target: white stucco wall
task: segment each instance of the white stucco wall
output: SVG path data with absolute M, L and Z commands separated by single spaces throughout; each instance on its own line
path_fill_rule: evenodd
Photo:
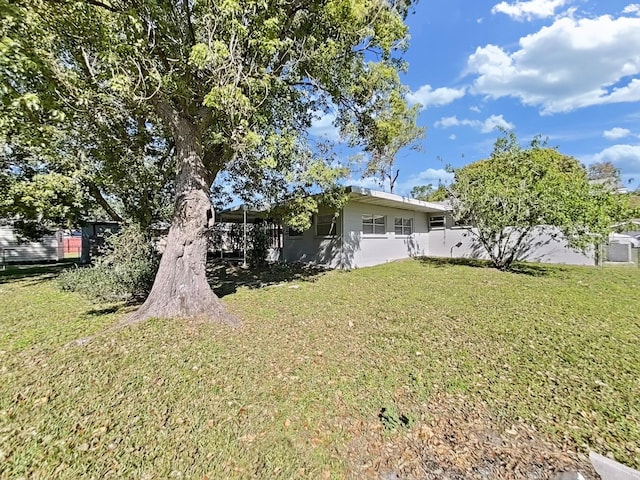
M 339 214 L 336 224 L 336 235 L 331 237 L 316 236 L 315 224 L 299 237 L 290 237 L 287 228 L 284 233 L 283 260 L 287 262 L 307 262 L 337 268 L 355 268 L 375 265 L 415 256 L 426 256 L 456 258 L 471 258 L 488 259 L 487 255 L 473 235 L 465 228 L 455 226 L 450 215 L 446 215 L 446 228 L 437 228 L 429 229 L 429 213 L 375 205 L 363 202 L 351 201 Z M 595 265 L 595 260 L 593 253 L 584 254 L 569 247 L 557 230 L 545 231 L 540 230 L 533 232 L 529 250 L 518 259 L 533 262 L 582 265 Z M 378 235 L 367 235 L 362 233 L 362 217 L 365 214 L 385 215 L 386 233 Z M 413 219 L 413 234 L 408 236 L 396 235 L 394 221 L 396 217 Z M 320 215 L 330 212 L 321 210 Z
M 341 267 L 341 247 L 342 243 L 341 232 L 341 212 L 339 212 L 336 222 L 336 227 L 337 231 L 335 236 L 320 236 L 316 235 L 315 215 L 311 228 L 303 232 L 301 236 L 290 236 L 288 228 L 284 227 L 282 258 L 284 262 L 302 262 L 328 266 L 329 267 L 337 268 Z M 318 214 L 321 215 L 333 213 L 326 209 L 321 209 Z
M 581 265 L 595 265 L 595 260 L 593 253 L 584 254 L 567 246 L 567 242 L 556 228 L 546 232 L 539 229 L 533 232 L 529 250 L 519 260 L 534 262 Z M 477 258 L 484 259 L 489 258 L 475 238 L 467 229 L 454 226 L 452 218 L 447 216 L 447 229 L 433 229 L 429 235 L 429 256 L 457 258 Z
M 345 252 L 345 258 L 350 268 L 370 266 L 410 257 L 427 255 L 429 244 L 427 222 L 427 213 L 380 206 L 358 202 L 351 202 L 344 208 Z M 386 233 L 378 235 L 362 234 L 362 217 L 366 214 L 385 215 Z M 395 218 L 411 218 L 413 222 L 413 235 L 395 235 Z
M 428 255 L 428 242 L 427 213 L 380 206 L 352 201 L 338 215 L 336 225 L 336 235 L 332 237 L 324 237 L 316 235 L 315 224 L 300 236 L 290 236 L 287 228 L 284 233 L 283 259 L 287 262 L 300 261 L 340 268 L 354 268 L 375 265 L 409 257 Z M 362 214 L 385 215 L 385 234 L 365 235 L 362 231 Z M 395 217 L 400 218 L 411 218 L 413 222 L 413 235 L 395 235 Z M 319 215 L 331 212 L 320 210 Z

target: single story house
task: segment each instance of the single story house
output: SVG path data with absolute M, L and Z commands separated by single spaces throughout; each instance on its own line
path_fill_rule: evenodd
M 348 187 L 349 202 L 337 212 L 322 208 L 314 217 L 311 228 L 302 232 L 289 228 L 284 228 L 281 260 L 285 262 L 306 262 L 336 268 L 348 269 L 375 265 L 409 257 L 422 256 L 464 258 L 486 258 L 486 254 L 480 247 L 477 241 L 466 228 L 456 225 L 450 213 L 450 208 L 445 202 L 426 202 L 389 193 L 354 186 Z M 528 250 L 519 259 L 536 262 L 594 265 L 594 254 L 584 254 L 571 249 L 559 235 L 542 232 L 536 235 Z

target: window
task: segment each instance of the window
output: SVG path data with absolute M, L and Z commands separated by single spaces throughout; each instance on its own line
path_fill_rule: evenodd
M 411 235 L 413 232 L 413 218 L 395 218 L 394 224 L 395 226 L 395 235 Z
M 336 215 L 332 213 L 333 214 L 317 215 L 316 218 L 316 236 L 334 236 L 337 234 L 336 229 Z
M 363 214 L 362 217 L 362 230 L 363 234 L 386 234 L 386 225 L 385 216 L 380 215 L 368 214 Z
M 430 216 L 429 221 L 429 225 L 430 229 L 434 229 L 443 228 L 445 227 L 445 217 L 443 216 Z

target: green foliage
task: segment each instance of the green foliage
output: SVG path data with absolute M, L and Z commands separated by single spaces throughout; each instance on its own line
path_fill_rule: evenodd
M 0 198 L 0 214 L 16 218 L 36 218 L 45 225 L 66 226 L 88 217 L 109 218 L 119 221 L 124 217 L 145 225 L 166 218 L 171 200 L 171 143 L 157 122 L 150 107 L 131 98 L 137 86 L 130 76 L 118 68 L 106 70 L 103 61 L 113 58 L 106 31 L 115 24 L 106 20 L 101 10 L 76 2 L 61 9 L 39 0 L 31 2 L 7 2 L 3 0 L 0 5 L 4 15 L 0 35 L 0 89 L 3 93 L 0 103 L 1 144 L 4 158 L 0 165 L 0 184 L 7 184 L 18 193 L 9 203 Z M 54 197 L 57 209 L 66 209 L 65 214 L 37 205 L 47 201 L 47 197 Z M 72 195 L 60 195 L 61 177 L 76 190 Z M 31 196 L 28 191 L 37 185 L 38 195 L 44 201 L 20 200 L 20 196 Z M 135 18 L 129 18 L 128 28 L 140 26 Z M 86 40 L 75 45 L 72 36 Z M 47 175 L 57 181 L 37 179 Z
M 6 211 L 12 212 L 14 217 L 19 220 L 34 221 L 46 220 L 50 224 L 71 227 L 73 221 L 77 219 L 85 198 L 84 193 L 78 184 L 72 179 L 67 176 L 56 173 L 49 173 L 45 174 L 36 174 L 32 177 L 23 181 L 12 182 L 7 194 L 8 200 L 5 206 Z
M 636 219 L 640 218 L 640 196 L 636 190 L 636 193 L 628 194 L 628 202 L 629 210 L 626 218 L 636 218 Z
M 432 184 L 422 185 L 413 187 L 410 193 L 410 197 L 420 200 L 430 202 L 438 202 L 446 200 L 448 197 L 448 193 L 446 188 L 443 184 L 439 184 L 437 188 L 434 188 Z
M 107 238 L 102 254 L 96 258 L 92 267 L 67 270 L 58 277 L 58 283 L 61 289 L 80 293 L 88 297 L 104 301 L 127 301 L 145 297 L 152 285 L 158 266 L 158 259 L 154 247 L 147 234 L 138 226 L 134 224 L 125 227 L 119 232 Z
M 377 178 L 383 187 L 388 181 L 390 191 L 393 192 L 399 172 L 394 166 L 398 154 L 403 149 L 419 150 L 421 146 L 419 142 L 425 137 L 425 128 L 416 126 L 416 122 L 421 106 L 417 104 L 409 108 L 404 99 L 406 91 L 395 90 L 387 97 L 367 99 L 372 110 L 370 117 L 366 117 L 363 122 L 353 122 L 348 125 L 343 125 L 344 130 L 355 132 L 357 139 L 365 139 L 366 143 L 365 151 L 367 160 L 361 176 Z M 377 89 L 387 89 L 397 83 L 398 72 L 389 66 L 382 64 L 369 64 L 365 70 L 357 85 L 351 87 L 357 95 L 366 95 Z M 356 144 L 353 136 L 351 144 Z
M 620 196 L 612 194 L 601 185 L 589 183 L 586 171 L 578 161 L 540 143 L 536 138 L 527 149 L 520 147 L 514 134 L 510 133 L 497 140 L 491 157 L 455 170 L 455 181 L 451 188 L 454 218 L 459 222 L 470 226 L 469 231 L 474 235 L 497 268 L 506 269 L 522 254 L 532 240 L 534 229 L 537 234 L 545 232 L 553 234 L 555 227 L 565 236 L 570 246 L 583 251 L 601 244 L 609 233 L 610 227 L 625 211 L 624 201 Z
M 257 223 L 252 225 L 249 239 L 251 246 L 249 253 L 249 264 L 253 267 L 264 267 L 267 263 L 267 258 L 271 242 L 269 227 L 268 223 Z
M 399 57 L 407 47 L 408 33 L 404 20 L 413 2 L 371 2 L 367 0 L 312 1 L 303 3 L 215 1 L 186 2 L 178 9 L 170 2 L 151 1 L 72 2 L 64 7 L 44 0 L 0 1 L 5 20 L 0 31 L 0 73 L 2 142 L 25 151 L 47 171 L 71 177 L 111 218 L 122 217 L 147 226 L 170 213 L 176 170 L 172 162 L 184 137 L 176 131 L 175 118 L 187 119 L 193 129 L 189 139 L 202 156 L 207 183 L 217 180 L 245 200 L 273 204 L 326 189 L 327 181 L 344 177 L 345 165 L 337 165 L 328 147 L 315 144 L 306 131 L 315 115 L 335 107 L 342 135 L 353 145 L 371 152 L 375 162 L 389 163 L 398 151 L 422 133 L 415 125 L 416 109 L 407 108 L 398 73 L 407 67 Z

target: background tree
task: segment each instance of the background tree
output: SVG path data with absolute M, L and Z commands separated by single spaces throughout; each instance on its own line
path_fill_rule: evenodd
M 432 184 L 414 186 L 411 191 L 410 194 L 411 197 L 419 200 L 430 202 L 438 202 L 446 200 L 448 196 L 447 188 L 441 183 L 435 189 Z
M 337 110 L 337 124 L 352 144 L 383 151 L 388 138 L 369 127 L 411 118 L 397 72 L 406 67 L 396 54 L 407 47 L 407 28 L 403 21 L 411 5 L 411 0 L 248 1 L 176 0 L 164 2 L 153 0 L 128 1 L 0 0 L 3 17 L 1 54 L 3 102 L 2 123 L 19 131 L 6 141 L 12 147 L 21 143 L 34 147 L 18 124 L 29 125 L 41 135 L 75 113 L 77 98 L 119 111 L 118 118 L 135 120 L 122 129 L 104 129 L 107 140 L 111 131 L 117 144 L 153 131 L 159 140 L 144 141 L 144 153 L 149 146 L 171 151 L 175 167 L 170 176 L 174 197 L 172 222 L 165 249 L 151 293 L 131 321 L 152 317 L 204 317 L 232 321 L 208 285 L 205 270 L 208 231 L 215 217 L 209 196 L 218 175 L 239 186 L 261 192 L 261 199 L 271 203 L 292 199 L 334 183 L 344 172 L 309 144 L 306 132 L 315 114 L 333 105 Z M 90 128 L 111 116 L 91 117 L 90 107 L 77 112 L 79 124 Z M 63 138 L 84 145 L 82 132 L 65 126 Z M 106 185 L 114 176 L 98 158 L 95 164 Z M 90 165 L 94 157 L 80 157 L 78 166 Z M 95 152 L 106 152 L 105 146 L 96 144 Z M 306 202 L 303 211 L 318 208 Z M 137 159 L 146 165 L 146 155 L 138 155 Z M 75 91 L 71 103 L 66 94 Z
M 620 170 L 613 165 L 609 160 L 604 162 L 597 162 L 588 166 L 588 179 L 594 183 L 600 184 L 611 191 L 616 191 L 622 184 Z
M 563 155 L 556 150 L 545 146 L 536 137 L 528 149 L 520 147 L 514 134 L 510 132 L 497 140 L 490 158 L 453 170 L 456 178 L 450 189 L 454 218 L 468 229 L 486 252 L 495 267 L 507 271 L 513 262 L 526 252 L 535 236 L 545 232 L 553 236 L 560 231 L 571 247 L 584 251 L 593 246 L 598 247 L 607 236 L 611 225 L 625 211 L 624 198 L 609 192 L 601 185 L 590 184 L 585 168 L 574 158 Z
M 116 97 L 108 82 L 98 77 L 92 51 L 82 47 L 65 48 L 65 42 L 73 39 L 63 37 L 61 32 L 69 26 L 64 16 L 48 12 L 43 2 L 10 2 L 0 0 L 0 12 L 3 17 L 0 51 L 0 88 L 3 93 L 0 103 L 0 141 L 2 148 L 2 175 L 6 184 L 3 216 L 41 227 L 76 226 L 80 218 L 89 216 L 134 221 L 145 228 L 160 217 L 168 218 L 170 206 L 172 148 L 159 124 L 152 119 L 153 111 L 148 105 Z M 78 23 L 78 36 L 89 35 L 85 25 Z M 55 30 L 47 21 L 63 22 Z
M 360 125 L 355 138 L 367 138 L 367 144 L 365 155 L 369 156 L 362 174 L 363 178 L 373 177 L 377 179 L 382 188 L 388 183 L 390 192 L 393 193 L 400 169 L 394 168 L 398 153 L 403 149 L 420 150 L 420 145 L 419 141 L 424 138 L 425 128 L 416 126 L 416 120 L 419 113 L 419 105 L 415 105 L 407 111 L 403 98 L 398 93 L 394 93 L 385 105 L 376 106 L 383 112 L 379 115 L 372 116 L 371 120 Z M 381 99 L 376 99 L 376 102 L 381 102 Z

